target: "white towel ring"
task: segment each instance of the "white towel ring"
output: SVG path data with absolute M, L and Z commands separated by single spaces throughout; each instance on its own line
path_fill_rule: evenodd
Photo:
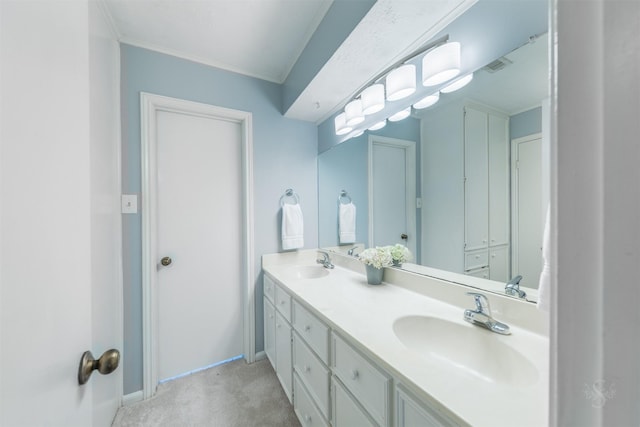
M 297 193 L 296 193 L 291 189 L 287 189 L 284 194 L 280 197 L 280 204 L 282 208 L 286 202 L 287 204 L 287 200 L 292 199 L 289 204 L 295 205 L 299 203 L 299 197 Z

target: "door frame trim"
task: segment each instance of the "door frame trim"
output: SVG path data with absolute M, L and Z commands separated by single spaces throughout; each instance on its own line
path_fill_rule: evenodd
M 375 246 L 374 225 L 374 214 L 373 210 L 374 206 L 373 187 L 373 146 L 376 145 L 388 146 L 396 148 L 403 148 L 407 153 L 405 160 L 405 172 L 407 185 L 405 189 L 407 204 L 407 222 L 411 228 L 407 230 L 408 234 L 414 237 L 415 246 L 407 245 L 411 249 L 415 257 L 418 249 L 417 222 L 417 208 L 416 203 L 417 193 L 416 182 L 417 178 L 416 151 L 417 142 L 410 140 L 406 140 L 373 135 L 369 135 L 368 142 L 368 208 L 369 222 L 368 239 L 371 246 Z
M 142 275 L 142 316 L 143 338 L 143 396 L 146 400 L 154 395 L 158 382 L 158 301 L 157 294 L 154 290 L 157 279 L 156 261 L 158 256 L 156 248 L 157 202 L 154 196 L 157 192 L 156 176 L 157 172 L 156 157 L 156 122 L 157 112 L 161 111 L 192 115 L 230 121 L 240 124 L 242 130 L 241 139 L 242 195 L 243 211 L 242 226 L 242 251 L 243 261 L 241 259 L 243 295 L 243 354 L 247 363 L 253 363 L 255 359 L 255 305 L 254 238 L 252 113 L 142 92 L 140 96 L 141 130 L 141 167 Z

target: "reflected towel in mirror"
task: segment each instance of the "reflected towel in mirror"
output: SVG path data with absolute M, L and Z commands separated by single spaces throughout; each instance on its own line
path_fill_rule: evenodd
M 345 204 L 341 203 L 339 205 L 339 232 L 340 244 L 353 243 L 356 241 L 356 206 L 352 203 Z
M 284 204 L 282 207 L 282 244 L 283 250 L 297 249 L 304 247 L 304 240 L 303 235 L 304 231 L 303 216 L 300 204 Z

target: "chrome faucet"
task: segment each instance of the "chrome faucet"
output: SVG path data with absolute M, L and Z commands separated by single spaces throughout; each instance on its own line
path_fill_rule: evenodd
M 351 248 L 347 251 L 348 255 L 353 256 L 355 255 L 355 252 L 358 248 L 357 244 L 356 246 L 355 246 Z
M 334 268 L 334 264 L 332 263 L 328 252 L 322 251 L 318 251 L 318 253 L 323 255 L 323 259 L 318 259 L 315 261 L 319 264 L 322 264 L 325 268 L 329 269 L 333 269 Z
M 505 291 L 506 294 L 512 296 L 516 296 L 520 298 L 526 298 L 526 293 L 521 289 L 519 284 L 522 279 L 522 275 L 518 275 L 513 278 L 506 284 Z
M 473 296 L 476 304 L 476 309 L 466 309 L 464 312 L 464 320 L 471 323 L 488 329 L 496 333 L 509 336 L 510 332 L 509 326 L 496 320 L 492 317 L 489 302 L 485 295 L 473 292 L 467 292 L 467 295 Z

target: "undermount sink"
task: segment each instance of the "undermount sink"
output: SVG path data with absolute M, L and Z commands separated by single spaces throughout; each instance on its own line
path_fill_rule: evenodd
M 440 366 L 446 366 L 466 373 L 487 382 L 515 386 L 525 386 L 535 383 L 538 377 L 538 370 L 524 355 L 501 341 L 510 338 L 500 336 L 487 330 L 468 324 L 452 322 L 441 318 L 415 315 L 398 318 L 393 325 L 394 333 L 409 350 Z
M 294 266 L 288 269 L 287 272 L 291 277 L 298 279 L 311 279 L 320 278 L 329 275 L 329 270 L 320 265 L 314 266 Z

